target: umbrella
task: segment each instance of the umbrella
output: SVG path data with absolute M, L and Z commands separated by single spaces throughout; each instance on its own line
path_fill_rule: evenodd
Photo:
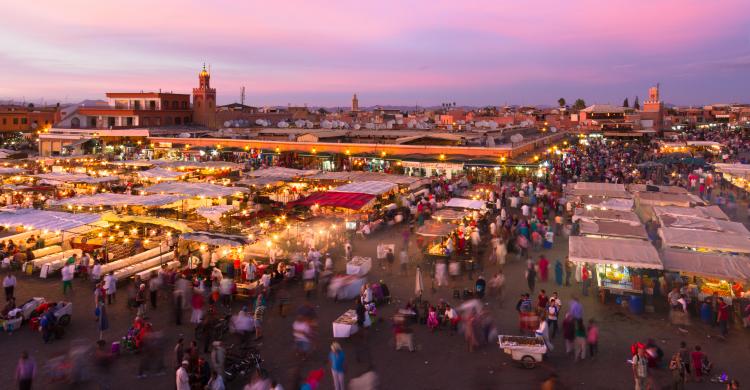
M 415 290 L 415 295 L 419 297 L 421 297 L 422 294 L 424 289 L 424 285 L 423 281 L 422 272 L 420 267 L 417 267 L 416 271 Z

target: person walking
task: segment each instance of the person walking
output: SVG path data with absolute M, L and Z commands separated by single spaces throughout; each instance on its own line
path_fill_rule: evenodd
M 721 337 L 725 339 L 728 334 L 729 306 L 726 303 L 723 298 L 719 298 L 719 301 L 717 317 L 717 322 L 719 325 Z
M 680 351 L 675 352 L 669 364 L 669 368 L 671 372 L 672 376 L 672 390 L 684 390 L 686 381 L 686 364 L 682 359 Z
M 140 318 L 145 318 L 146 295 L 145 289 L 146 285 L 141 283 L 135 297 L 135 302 L 137 309 L 137 313 L 136 315 L 142 317 Z
M 589 324 L 587 334 L 587 341 L 588 347 L 589 357 L 593 358 L 598 352 L 598 347 L 599 329 L 595 322 L 593 318 L 589 320 Z
M 569 355 L 574 351 L 575 329 L 575 321 L 571 313 L 569 311 L 565 316 L 562 325 L 562 329 L 563 337 L 565 341 L 565 346 L 566 354 Z
M 218 340 L 213 342 L 213 348 L 210 355 L 210 363 L 212 371 L 223 377 L 224 373 L 225 362 L 226 354 L 226 350 L 223 345 L 222 341 Z
M 555 281 L 557 285 L 558 286 L 562 286 L 563 282 L 563 266 L 559 259 L 557 260 L 555 264 Z
M 645 346 L 639 345 L 636 353 L 632 359 L 632 371 L 634 379 L 635 385 L 634 390 L 647 390 L 648 370 L 648 359 L 646 355 Z
M 575 336 L 574 345 L 574 362 L 585 359 L 586 355 L 586 348 L 587 344 L 586 337 L 586 330 L 582 319 L 577 319 L 575 322 L 575 328 L 574 332 Z
M 74 277 L 74 264 L 68 264 L 62 267 L 61 274 L 63 285 L 63 295 L 67 295 L 69 289 L 72 293 L 72 281 Z
M 550 335 L 550 339 L 554 339 L 558 330 L 558 322 L 559 306 L 556 299 L 553 297 L 548 300 L 546 311 L 546 318 L 547 326 Z
M 190 376 L 188 372 L 189 362 L 188 360 L 182 360 L 180 368 L 176 372 L 176 390 L 191 390 L 190 381 Z
M 34 377 L 36 373 L 36 364 L 32 358 L 30 358 L 27 351 L 23 351 L 17 364 L 15 374 L 15 378 L 18 383 L 19 390 L 32 390 L 32 382 Z
M 158 292 L 161 287 L 161 278 L 154 273 L 148 281 L 149 294 L 149 298 L 152 309 L 156 309 L 157 307 L 158 296 Z
M 583 297 L 584 296 L 588 296 L 588 290 L 591 282 L 590 277 L 590 273 L 587 265 L 584 263 L 581 269 L 582 292 Z
M 110 305 L 115 302 L 116 286 L 116 278 L 113 271 L 111 271 L 105 276 L 104 281 L 104 288 L 106 292 L 107 300 L 107 304 Z
M 345 356 L 343 351 L 340 345 L 336 342 L 331 343 L 331 350 L 329 354 L 329 360 L 331 365 L 331 369 L 334 386 L 334 390 L 345 390 L 344 371 L 344 362 Z
M 534 289 L 535 289 L 536 277 L 536 271 L 534 262 L 531 260 L 529 260 L 527 266 L 526 275 L 527 284 L 530 292 L 533 293 Z
M 3 280 L 3 284 L 5 295 L 6 302 L 10 301 L 14 296 L 14 290 L 17 283 L 16 278 L 9 270 Z
M 548 281 L 548 277 L 549 261 L 544 255 L 540 255 L 538 263 L 539 270 L 539 274 L 541 282 L 545 283 Z

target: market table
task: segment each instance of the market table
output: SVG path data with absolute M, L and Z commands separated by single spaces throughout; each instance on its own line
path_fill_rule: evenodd
M 368 273 L 371 269 L 372 265 L 372 261 L 371 257 L 366 257 L 354 256 L 351 261 L 346 263 L 346 273 L 349 275 L 358 275 L 362 276 Z
M 358 331 L 357 320 L 357 315 L 354 309 L 350 309 L 337 318 L 332 324 L 333 336 L 335 338 L 347 338 L 354 334 Z

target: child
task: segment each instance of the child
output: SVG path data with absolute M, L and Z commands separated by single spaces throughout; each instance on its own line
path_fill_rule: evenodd
M 429 311 L 429 313 L 427 319 L 427 325 L 430 329 L 433 333 L 438 326 L 439 324 L 437 313 L 437 312 L 434 306 L 430 306 Z
M 589 352 L 590 357 L 594 357 L 598 350 L 598 343 L 599 331 L 598 327 L 595 323 L 595 321 L 593 318 L 589 320 L 589 324 L 587 336 L 587 341 Z

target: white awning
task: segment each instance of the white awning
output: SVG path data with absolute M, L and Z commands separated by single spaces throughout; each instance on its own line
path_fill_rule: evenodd
M 101 183 L 119 181 L 119 177 L 115 176 L 95 177 L 84 174 L 62 173 L 47 173 L 43 174 L 38 174 L 33 176 L 43 181 L 51 184 L 62 183 L 74 183 L 97 184 Z
M 32 229 L 54 231 L 61 231 L 73 229 L 81 226 L 98 222 L 101 218 L 100 214 L 80 213 L 75 214 L 71 213 L 31 209 L 17 209 L 0 212 L 0 224 L 9 227 L 16 227 L 20 226 L 28 229 Z
M 95 195 L 83 196 L 78 196 L 53 202 L 52 205 L 93 206 L 162 206 L 174 203 L 184 199 L 184 196 L 155 194 L 153 195 L 134 195 L 107 193 L 100 193 Z
M 443 206 L 448 207 L 468 209 L 484 209 L 486 206 L 486 202 L 482 200 L 476 200 L 461 198 L 452 198 Z
M 177 180 L 188 174 L 184 172 L 175 171 L 157 167 L 145 171 L 141 171 L 137 173 L 139 177 L 146 179 L 167 180 Z
M 248 172 L 246 176 L 253 177 L 262 177 L 285 178 L 294 178 L 313 175 L 319 173 L 319 170 L 304 170 L 294 169 L 282 167 L 269 167 L 271 168 L 260 169 Z
M 158 193 L 182 195 L 193 196 L 200 196 L 212 198 L 217 197 L 224 197 L 233 195 L 244 192 L 248 192 L 248 188 L 238 187 L 229 187 L 206 183 L 170 182 L 164 182 L 144 188 L 143 191 L 147 193 Z
M 196 212 L 201 216 L 215 223 L 219 223 L 221 218 L 223 214 L 237 209 L 237 207 L 232 205 L 217 205 L 219 206 L 201 207 L 196 209 Z
M 663 241 L 663 246 L 668 247 L 697 248 L 701 248 L 719 251 L 745 253 L 750 253 L 750 240 L 747 236 L 732 233 L 693 229 L 686 229 L 663 227 L 659 229 L 659 234 Z
M 366 181 L 362 182 L 359 182 L 343 185 L 330 190 L 330 192 L 362 193 L 373 195 L 380 195 L 396 189 L 398 187 L 395 183 L 380 181 Z
M 569 239 L 569 260 L 576 262 L 581 262 L 605 264 L 610 264 L 614 263 L 636 268 L 659 269 L 663 269 L 662 263 L 656 250 L 649 241 L 636 239 L 602 238 L 579 236 L 571 236 Z
M 584 196 L 601 196 L 619 198 L 632 198 L 631 194 L 626 191 L 624 184 L 593 182 L 579 182 L 571 184 L 567 192 L 573 195 Z
M 736 280 L 741 280 L 745 281 L 750 280 L 750 259 L 746 256 L 739 256 L 717 253 L 709 253 L 686 250 L 672 249 L 665 249 L 662 253 L 662 259 L 665 270 L 683 272 L 696 275 L 721 279 Z

